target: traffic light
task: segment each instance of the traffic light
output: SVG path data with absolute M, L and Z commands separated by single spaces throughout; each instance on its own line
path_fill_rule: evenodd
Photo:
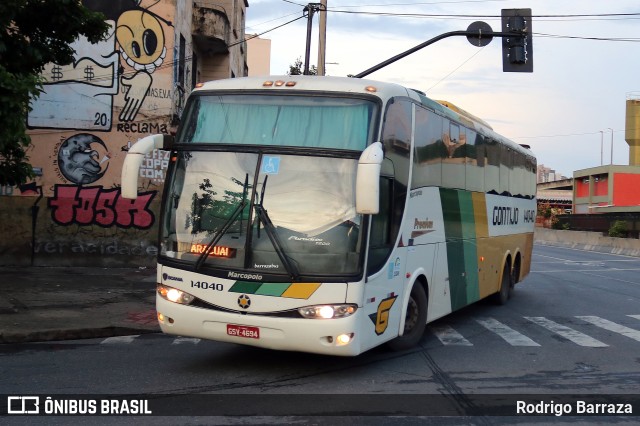
M 502 32 L 513 34 L 502 38 L 503 61 L 503 72 L 533 72 L 532 35 L 532 16 L 531 9 L 502 9 L 501 14 L 502 28 Z

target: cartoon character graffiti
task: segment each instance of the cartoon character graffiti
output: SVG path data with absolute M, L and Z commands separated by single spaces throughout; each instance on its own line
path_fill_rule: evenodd
M 69 181 L 78 184 L 89 184 L 94 182 L 101 178 L 106 172 L 108 168 L 108 162 L 110 155 L 104 142 L 97 137 L 91 134 L 82 133 L 72 136 L 65 140 L 59 148 L 57 157 L 58 165 L 61 174 Z M 98 150 L 102 150 L 102 159 L 101 154 Z
M 122 74 L 122 85 L 128 88 L 125 98 L 125 105 L 122 110 L 119 117 L 121 121 L 132 121 L 138 112 L 152 82 L 151 74 L 162 64 L 166 55 L 165 37 L 161 21 L 172 27 L 171 22 L 165 20 L 147 9 L 140 8 L 138 1 L 136 7 L 125 11 L 118 16 L 116 24 L 116 39 L 120 48 L 120 54 L 124 61 L 137 72 L 130 78 Z
M 111 26 L 110 36 L 105 40 L 93 45 L 82 37 L 72 45 L 77 53 L 73 64 L 62 66 L 52 63 L 44 67 L 43 76 L 48 80 L 44 85 L 44 91 L 38 99 L 32 102 L 27 124 L 32 128 L 48 128 L 110 131 L 113 123 L 114 99 L 119 94 L 119 83 L 124 88 L 124 102 L 118 118 L 122 122 L 132 122 L 138 115 L 153 81 L 152 75 L 164 61 L 167 53 L 163 24 L 172 27 L 172 23 L 149 10 L 157 4 L 159 0 L 145 8 L 141 6 L 142 0 L 83 0 L 86 7 L 104 13 Z M 126 71 L 125 65 L 133 70 Z

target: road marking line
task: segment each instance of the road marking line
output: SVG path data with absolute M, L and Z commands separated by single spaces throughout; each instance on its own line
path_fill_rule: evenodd
M 432 325 L 428 327 L 444 345 L 474 346 L 473 344 L 467 340 L 450 326 L 448 325 Z
M 127 343 L 131 343 L 140 335 L 130 335 L 128 336 L 116 336 L 107 338 L 102 341 L 101 344 L 116 344 Z
M 190 343 L 195 345 L 199 343 L 201 339 L 197 338 L 178 337 L 173 340 L 172 344 L 174 345 L 181 344 Z
M 595 270 L 587 269 L 553 269 L 545 270 L 541 269 L 539 270 L 533 269 L 529 272 L 534 273 L 573 273 L 577 272 L 584 273 L 594 272 L 598 272 L 602 273 L 603 269 L 593 269 Z M 607 272 L 621 272 L 640 271 L 640 268 L 631 268 L 633 269 L 625 268 L 626 269 L 618 268 L 609 268 L 605 270 L 603 271 Z M 610 279 L 615 279 L 607 276 L 593 274 L 587 274 Z M 616 279 L 618 281 L 635 284 L 639 284 L 636 282 L 626 281 L 622 280 Z
M 607 347 L 608 345 L 600 341 L 578 331 L 562 325 L 543 317 L 524 317 L 524 318 L 549 330 L 581 346 L 590 347 Z
M 640 320 L 640 315 L 626 315 L 633 318 L 638 319 Z
M 575 316 L 577 318 L 590 323 L 606 330 L 621 334 L 637 341 L 640 341 L 640 331 L 624 326 L 602 318 L 595 316 Z
M 513 346 L 526 346 L 531 347 L 540 345 L 528 337 L 492 318 L 477 318 L 474 320 L 490 331 L 496 334 L 505 340 L 505 341 Z

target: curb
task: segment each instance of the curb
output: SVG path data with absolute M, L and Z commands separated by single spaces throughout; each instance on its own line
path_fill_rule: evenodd
M 11 343 L 21 343 L 42 342 L 64 340 L 74 340 L 96 338 L 102 338 L 127 335 L 133 335 L 157 333 L 162 332 L 159 328 L 155 330 L 147 328 L 121 327 L 109 326 L 111 327 L 97 328 L 92 329 L 88 328 L 82 329 L 58 330 L 41 331 L 26 333 L 9 333 L 0 335 L 0 344 Z

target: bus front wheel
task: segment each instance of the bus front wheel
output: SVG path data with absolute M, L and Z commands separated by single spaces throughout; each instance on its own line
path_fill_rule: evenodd
M 389 342 L 388 345 L 392 350 L 397 351 L 408 349 L 416 345 L 423 335 L 426 325 L 428 302 L 424 287 L 419 282 L 415 282 L 411 291 L 407 307 L 403 335 L 397 337 Z

